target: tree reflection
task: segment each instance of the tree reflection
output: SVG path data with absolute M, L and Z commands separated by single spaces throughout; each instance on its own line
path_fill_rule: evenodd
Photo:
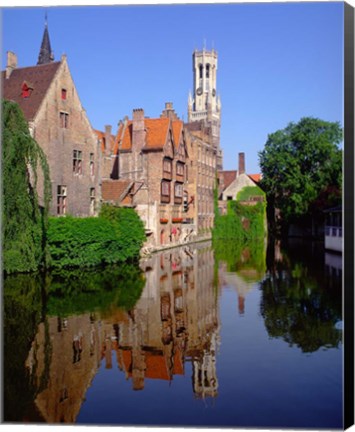
M 321 348 L 337 347 L 341 340 L 341 332 L 334 326 L 341 318 L 341 277 L 338 278 L 338 282 L 334 287 L 334 277 L 332 287 L 324 271 L 324 262 L 319 260 L 319 256 L 323 260 L 324 254 L 315 253 L 304 245 L 297 245 L 288 249 L 288 253 L 284 250 L 280 250 L 278 245 L 273 245 L 268 254 L 268 271 L 264 280 L 260 283 L 262 295 L 261 300 L 261 313 L 265 321 L 266 329 L 271 337 L 283 339 L 292 346 L 296 345 L 304 352 L 314 352 Z
M 227 241 L 223 240 L 214 240 L 213 245 L 216 262 L 222 261 L 227 264 L 227 271 L 230 272 L 244 273 L 246 278 L 248 277 L 247 270 L 253 270 L 253 280 L 260 280 L 264 274 L 266 269 L 266 249 L 264 239 L 256 239 L 251 242 L 241 242 L 234 240 Z
M 68 321 L 67 317 L 87 312 L 88 322 L 94 322 L 89 312 L 100 311 L 101 316 L 110 315 L 110 309 L 131 310 L 134 306 L 142 292 L 145 283 L 142 271 L 135 265 L 108 267 L 99 271 L 65 271 L 50 274 L 10 275 L 5 278 L 3 295 L 4 307 L 4 418 L 5 422 L 33 421 L 39 422 L 44 420 L 35 402 L 40 395 L 46 394 L 49 385 L 50 377 L 57 374 L 56 361 L 63 362 L 64 356 L 63 349 L 59 352 L 53 344 L 57 341 L 53 336 L 54 328 L 57 335 L 64 334 L 67 329 Z M 80 330 L 72 339 L 74 363 L 80 362 L 82 349 Z M 68 399 L 67 390 L 64 386 L 61 390 L 60 403 Z
M 40 276 L 17 275 L 4 278 L 3 304 L 4 368 L 3 378 L 4 400 L 4 420 L 8 422 L 25 420 L 40 421 L 40 417 L 34 416 L 33 401 L 39 389 L 34 380 L 34 373 L 24 366 L 38 325 L 42 317 L 42 292 L 41 288 L 42 280 Z M 41 381 L 43 384 L 46 378 L 42 376 Z
M 66 316 L 80 313 L 100 310 L 103 313 L 112 307 L 119 307 L 126 310 L 132 309 L 141 295 L 145 283 L 143 274 L 139 267 L 131 264 L 111 266 L 99 271 L 97 269 L 93 270 L 63 270 L 51 273 L 47 278 L 46 285 L 47 297 L 47 313 L 52 316 Z

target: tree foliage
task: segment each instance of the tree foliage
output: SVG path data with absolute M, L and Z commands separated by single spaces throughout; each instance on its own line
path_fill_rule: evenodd
M 260 165 L 263 176 L 261 184 L 267 195 L 269 203 L 280 210 L 283 219 L 286 223 L 294 216 L 299 217 L 308 214 L 315 208 L 314 203 L 329 190 L 341 191 L 342 177 L 342 151 L 339 147 L 342 137 L 342 131 L 338 122 L 328 122 L 314 118 L 303 118 L 297 123 L 291 123 L 285 128 L 269 135 L 263 151 L 259 152 Z M 341 195 L 336 192 L 335 197 Z
M 45 262 L 45 235 L 50 195 L 50 181 L 48 165 L 43 151 L 30 135 L 26 121 L 21 110 L 17 104 L 9 101 L 3 101 L 2 106 L 3 112 L 2 168 L 3 184 L 3 207 L 2 211 L 3 221 L 3 264 L 5 273 L 20 272 L 27 272 L 36 270 Z M 38 168 L 42 171 L 44 196 L 44 202 L 41 210 L 39 206 L 37 191 Z

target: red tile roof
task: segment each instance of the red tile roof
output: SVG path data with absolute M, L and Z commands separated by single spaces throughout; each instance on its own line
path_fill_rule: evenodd
M 220 175 L 222 176 L 224 189 L 225 189 L 235 180 L 237 175 L 237 171 L 235 170 L 231 170 L 233 171 L 220 171 Z
M 144 122 L 146 133 L 146 140 L 144 148 L 145 150 L 156 149 L 162 149 L 166 142 L 168 134 L 170 120 L 167 118 L 161 118 L 153 119 L 145 118 Z M 132 147 L 133 124 L 132 120 L 128 120 L 125 128 L 123 122 L 119 127 L 115 140 L 114 153 L 118 151 L 130 151 Z M 176 124 L 176 133 L 179 134 L 179 128 Z
M 100 140 L 101 146 L 101 151 L 104 152 L 105 150 L 105 141 L 106 137 L 105 132 L 94 129 L 93 130 L 93 131 L 96 135 L 99 140 Z M 115 141 L 115 137 L 116 136 L 112 135 L 110 137 L 110 148 L 113 149 L 114 149 Z
M 168 134 L 168 130 L 170 121 L 168 118 L 160 118 L 158 119 L 145 119 L 145 127 L 147 132 L 146 139 L 145 149 L 158 149 L 163 148 L 166 142 Z
M 133 130 L 132 122 L 130 119 L 127 123 L 126 128 L 123 123 L 120 126 L 117 133 L 115 143 L 114 149 L 114 153 L 117 154 L 118 151 L 123 150 L 131 150 L 132 146 L 132 128 Z
M 249 178 L 250 178 L 256 183 L 260 182 L 260 181 L 262 177 L 262 175 L 260 174 L 248 174 Z
M 179 120 L 176 120 L 172 122 L 173 136 L 173 137 L 175 148 L 176 149 L 178 148 L 183 127 L 183 122 Z
M 120 201 L 124 199 L 127 194 L 133 183 L 131 180 L 121 179 L 117 180 L 102 180 L 102 197 L 103 201 L 115 202 L 119 203 Z
M 22 110 L 27 121 L 32 120 L 35 116 L 61 63 L 59 62 L 55 62 L 46 64 L 22 68 L 17 68 L 13 70 L 9 78 L 7 80 L 4 70 L 1 75 L 3 90 L 3 98 L 18 103 Z M 22 98 L 22 86 L 24 82 L 29 83 L 33 89 L 30 96 L 27 98 Z

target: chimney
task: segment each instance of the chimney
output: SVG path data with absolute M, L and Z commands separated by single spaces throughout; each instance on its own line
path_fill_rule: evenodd
M 111 154 L 111 142 L 112 126 L 110 125 L 105 125 L 105 155 L 108 156 Z
M 9 78 L 13 70 L 17 68 L 17 64 L 18 62 L 16 54 L 10 51 L 8 51 L 7 54 L 7 62 L 5 75 L 7 80 Z
M 173 103 L 171 102 L 166 102 L 165 105 L 165 110 L 173 110 Z
M 136 149 L 136 150 L 140 151 L 145 144 L 145 123 L 144 110 L 140 108 L 138 109 L 134 109 L 133 111 L 132 126 L 132 149 Z
M 245 154 L 243 153 L 239 153 L 239 160 L 238 171 L 238 175 L 244 174 L 245 172 Z

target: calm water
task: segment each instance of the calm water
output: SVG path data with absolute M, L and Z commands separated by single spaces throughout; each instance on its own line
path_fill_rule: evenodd
M 159 253 L 141 263 L 141 271 L 135 267 L 112 268 L 94 272 L 68 272 L 56 275 L 32 277 L 22 276 L 7 278 L 4 284 L 4 420 L 8 422 L 47 422 L 52 423 L 173 425 L 284 428 L 342 428 L 342 364 L 341 257 L 324 253 L 321 247 L 310 244 L 292 244 L 287 247 L 255 245 L 243 248 L 234 245 L 201 243 Z

